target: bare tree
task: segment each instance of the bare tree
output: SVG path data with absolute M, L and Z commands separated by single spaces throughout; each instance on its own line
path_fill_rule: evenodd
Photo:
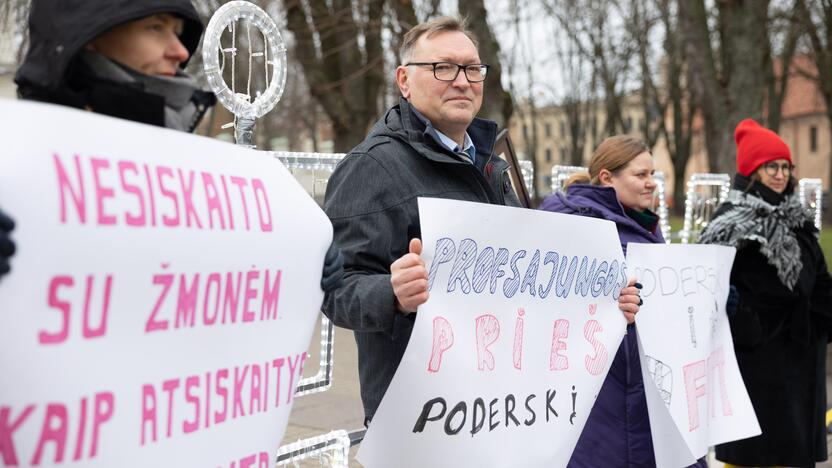
M 797 49 L 798 41 L 804 33 L 804 27 L 799 18 L 799 11 L 795 0 L 791 8 L 779 9 L 773 6 L 769 26 L 770 38 L 767 44 L 768 49 L 765 80 L 766 82 L 765 105 L 767 120 L 767 127 L 776 132 L 779 131 L 782 115 L 782 105 L 791 71 L 792 60 Z
M 826 114 L 829 121 L 829 134 L 832 139 L 832 0 L 817 0 L 809 2 L 805 0 L 797 0 L 796 5 L 798 16 L 805 29 L 811 45 L 811 57 L 814 64 L 813 70 L 803 70 L 804 74 L 815 80 L 823 97 L 826 109 Z M 830 180 L 832 180 L 832 164 L 830 164 Z M 828 157 L 832 161 L 832 153 Z
M 471 19 L 469 24 L 478 40 L 478 48 L 481 60 L 490 65 L 488 72 L 488 77 L 484 83 L 483 104 L 478 116 L 497 122 L 499 128 L 506 127 L 513 111 L 513 102 L 510 94 L 503 89 L 502 82 L 502 68 L 500 58 L 500 46 L 487 21 L 487 12 L 483 0 L 458 0 L 458 8 L 461 16 Z
M 641 131 L 644 140 L 649 147 L 654 147 L 664 127 L 664 111 L 666 107 L 654 77 L 656 67 L 654 63 L 651 36 L 654 32 L 660 19 L 659 9 L 655 8 L 651 0 L 631 0 L 627 22 L 627 27 L 635 45 L 641 84 L 640 102 L 645 119 Z M 670 59 L 666 55 L 665 60 Z
M 635 51 L 632 42 L 626 33 L 611 23 L 616 19 L 622 19 L 622 11 L 626 9 L 620 3 L 601 0 L 571 0 L 565 3 L 553 0 L 544 0 L 543 5 L 550 16 L 556 19 L 576 48 L 591 63 L 596 84 L 601 88 L 606 117 L 604 127 L 606 135 L 618 134 L 625 130 L 622 108 L 622 98 L 624 86 L 628 75 L 632 56 Z
M 715 31 L 710 28 L 708 11 L 703 0 L 684 0 L 677 2 L 690 69 L 690 84 L 703 112 L 708 159 L 711 171 L 731 173 L 735 172 L 735 151 L 732 132 L 741 119 L 749 117 L 762 120 L 766 70 L 768 12 L 769 0 L 746 1 L 742 0 L 723 0 L 716 3 Z
M 564 41 L 557 54 L 566 87 L 563 91 L 564 95 L 561 104 L 566 120 L 568 139 L 566 150 L 567 156 L 565 163 L 574 166 L 582 166 L 587 141 L 591 136 L 592 129 L 590 120 L 595 118 L 594 108 L 595 102 L 591 80 L 585 79 L 589 75 L 591 79 L 591 72 L 584 56 L 577 51 L 573 41 Z
M 674 187 L 673 208 L 678 215 L 684 211 L 685 189 L 685 173 L 691 154 L 691 147 L 693 132 L 693 123 L 698 107 L 690 89 L 686 84 L 690 82 L 690 66 L 685 55 L 684 38 L 680 30 L 679 17 L 673 13 L 675 8 L 681 0 L 658 0 L 657 4 L 665 31 L 665 37 L 663 42 L 664 58 L 664 85 L 666 92 L 666 99 L 660 106 L 662 115 L 660 128 L 666 139 L 669 154 L 673 165 Z M 668 130 L 665 124 L 668 108 L 670 113 L 672 128 Z
M 294 34 L 296 55 L 304 70 L 311 93 L 321 104 L 333 126 L 335 151 L 348 151 L 364 138 L 370 126 L 379 115 L 384 76 L 384 58 L 382 48 L 382 34 L 381 19 L 384 8 L 384 0 L 335 0 L 328 2 L 321 0 L 288 0 L 285 5 L 287 17 L 287 27 Z
M 534 93 L 535 83 L 534 62 L 530 57 L 529 44 L 529 31 L 524 22 L 522 16 L 529 3 L 518 0 L 511 0 L 510 5 L 511 16 L 510 25 L 513 35 L 513 48 L 505 56 L 510 96 L 523 103 L 514 107 L 514 114 L 521 123 L 523 142 L 537 182 L 540 175 L 537 157 L 538 153 L 538 111 Z M 517 81 L 518 75 L 525 73 L 527 82 L 521 85 L 525 88 L 525 95 L 519 88 Z M 533 182 L 531 195 L 533 202 L 539 199 L 538 184 Z

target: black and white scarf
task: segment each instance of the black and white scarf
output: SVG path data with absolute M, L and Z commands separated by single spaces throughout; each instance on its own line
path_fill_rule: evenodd
M 784 195 L 780 204 L 772 205 L 753 192 L 745 192 L 735 189 L 730 191 L 724 206 L 703 231 L 699 238 L 698 243 L 726 245 L 740 248 L 751 242 L 759 243 L 759 251 L 776 270 L 779 279 L 789 290 L 793 290 L 803 266 L 801 259 L 801 251 L 794 231 L 813 221 L 807 209 L 801 205 L 796 194 Z

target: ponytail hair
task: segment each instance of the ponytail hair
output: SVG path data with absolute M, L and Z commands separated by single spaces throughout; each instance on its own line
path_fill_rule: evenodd
M 576 183 L 581 184 L 591 184 L 591 177 L 589 172 L 579 172 L 570 176 L 567 180 L 564 185 L 564 191 L 568 190 L 569 186 Z
M 650 149 L 643 141 L 628 135 L 617 135 L 605 138 L 594 151 L 590 161 L 589 171 L 575 174 L 569 178 L 565 184 L 564 190 L 574 183 L 600 185 L 600 173 L 604 168 L 615 175 L 622 170 L 634 159 L 642 153 L 651 153 Z

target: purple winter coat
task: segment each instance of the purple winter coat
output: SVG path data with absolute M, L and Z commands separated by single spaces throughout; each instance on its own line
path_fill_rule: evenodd
M 568 465 L 571 468 L 655 467 L 655 461 L 637 344 L 635 325 L 629 324 L 625 337 L 617 352 Z M 568 188 L 568 196 L 558 192 L 547 197 L 539 208 L 543 210 L 606 219 L 616 223 L 622 248 L 626 254 L 626 243 L 664 243 L 658 227 L 651 233 L 626 214 L 623 207 L 618 201 L 614 188 L 595 185 L 573 184 Z

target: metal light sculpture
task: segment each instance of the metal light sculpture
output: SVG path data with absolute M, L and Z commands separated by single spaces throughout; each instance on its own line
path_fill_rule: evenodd
M 730 176 L 726 174 L 714 174 L 698 173 L 692 175 L 687 184 L 687 192 L 685 202 L 685 209 L 684 226 L 680 233 L 681 243 L 687 243 L 695 242 L 699 232 L 706 227 L 719 204 L 726 200 L 730 187 Z
M 666 187 L 665 176 L 662 171 L 656 171 L 653 176 L 656 186 L 653 203 L 652 210 L 656 212 L 659 217 L 659 226 L 666 243 L 670 244 L 671 240 L 670 237 L 671 231 L 668 219 L 668 212 L 666 196 Z
M 285 44 L 275 23 L 264 11 L 252 3 L 245 1 L 231 1 L 218 9 L 212 17 L 206 29 L 203 44 L 204 71 L 209 85 L 221 104 L 235 116 L 234 122 L 226 125 L 222 128 L 234 127 L 236 142 L 241 145 L 252 146 L 252 134 L 255 120 L 270 111 L 280 99 L 285 86 L 287 69 Z M 249 50 L 247 59 L 248 75 L 244 92 L 238 91 L 236 76 L 237 57 L 239 53 L 237 41 L 237 23 L 243 21 Z M 251 84 L 255 59 L 262 60 L 265 76 L 265 91 L 252 96 Z M 260 51 L 251 50 L 252 44 L 252 25 L 258 30 L 263 38 L 264 49 Z M 227 84 L 223 76 L 228 59 L 230 61 L 231 87 Z M 222 46 L 222 36 L 227 29 L 231 35 L 231 46 Z
M 819 232 L 822 228 L 822 198 L 823 184 L 821 179 L 815 178 L 804 178 L 799 180 L 798 185 L 798 194 L 800 203 L 809 210 L 813 212 L 815 226 Z
M 269 153 L 277 158 L 298 178 L 305 173 L 311 174 L 312 178 L 312 185 L 310 193 L 316 201 L 320 201 L 324 193 L 329 177 L 334 170 L 336 165 L 342 160 L 345 154 L 339 153 L 320 153 L 288 152 L 276 151 Z M 318 190 L 319 185 L 323 186 L 323 190 Z
M 298 466 L 298 462 L 306 459 L 317 458 L 321 466 L 329 466 L 335 468 L 347 468 L 349 464 L 349 450 L 351 446 L 350 434 L 343 430 L 336 430 L 323 435 L 302 440 L 282 446 L 279 450 L 275 466 Z
M 291 171 L 297 176 L 297 171 L 311 171 L 313 178 L 313 184 L 310 196 L 317 197 L 316 187 L 320 181 L 325 186 L 328 178 L 345 155 L 338 153 L 329 154 L 317 153 L 287 152 L 267 152 L 278 159 Z M 321 338 L 320 342 L 319 371 L 313 376 L 304 378 L 300 381 L 295 393 L 295 397 L 326 391 L 331 387 L 334 364 L 334 325 L 322 314 L 320 330 Z M 320 172 L 324 173 L 325 177 L 318 177 Z
M 551 168 L 551 188 L 552 192 L 563 192 L 566 181 L 573 175 L 582 172 L 588 172 L 588 168 L 580 166 L 556 165 Z
M 528 193 L 533 193 L 534 189 L 534 169 L 531 161 L 527 160 L 519 160 L 520 169 L 523 177 L 526 188 Z

